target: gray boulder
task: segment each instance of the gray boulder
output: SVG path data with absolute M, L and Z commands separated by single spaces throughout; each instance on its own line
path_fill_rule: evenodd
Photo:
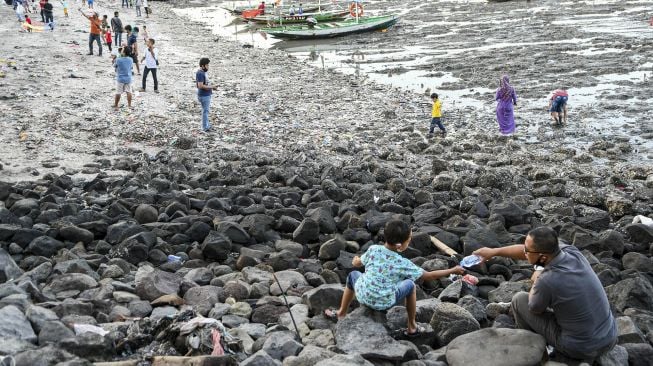
M 539 365 L 546 350 L 546 342 L 544 337 L 532 332 L 519 329 L 487 328 L 456 337 L 447 347 L 446 354 L 447 363 L 451 366 L 462 366 L 478 364 L 479 360 L 483 360 L 483 366 L 531 366 Z
M 490 214 L 494 215 L 496 214 L 502 216 L 505 220 L 505 227 L 510 227 L 516 225 L 525 224 L 530 222 L 531 212 L 523 209 L 514 203 L 512 202 L 501 202 L 503 203 L 498 203 L 492 206 Z
M 361 307 L 349 314 L 343 319 L 339 320 L 336 326 L 335 337 L 336 343 L 339 349 L 348 354 L 358 354 L 366 358 L 370 358 L 382 360 L 398 361 L 403 360 L 412 349 L 390 337 L 388 331 L 384 325 L 386 319 L 374 319 L 379 314 L 365 307 Z
M 287 331 L 272 332 L 265 340 L 261 349 L 273 358 L 280 361 L 289 356 L 296 356 L 301 352 L 303 345 L 295 339 L 295 332 Z
M 345 250 L 347 244 L 345 240 L 338 234 L 336 237 L 327 241 L 321 245 L 319 251 L 318 258 L 322 260 L 331 260 L 336 259 L 340 256 L 340 251 Z
M 315 315 L 322 314 L 325 309 L 332 308 L 338 308 L 344 290 L 341 284 L 331 285 L 327 284 L 305 292 L 302 296 L 302 302 L 308 306 L 310 312 Z
M 97 287 L 99 283 L 94 278 L 88 275 L 80 273 L 69 273 L 57 276 L 56 276 L 45 289 L 46 290 L 56 294 L 61 292 L 74 290 L 77 291 L 82 291 Z
M 224 302 L 225 298 L 223 289 L 216 286 L 206 285 L 208 286 L 194 287 L 188 290 L 184 295 L 184 302 L 188 305 L 192 306 L 197 312 L 203 316 L 207 316 L 209 312 L 217 302 Z
M 74 338 L 75 336 L 74 332 L 59 321 L 47 321 L 42 327 L 39 333 L 38 338 L 38 344 L 42 346 L 48 343 L 56 343 L 64 339 L 70 338 Z
M 290 356 L 283 360 L 283 366 L 312 366 L 318 362 L 324 360 L 328 359 L 335 356 L 335 353 L 320 347 L 315 346 L 311 345 L 306 345 L 302 350 L 297 356 Z
M 15 355 L 15 364 L 18 365 L 42 366 L 51 365 L 58 365 L 64 362 L 76 359 L 75 355 L 72 354 L 54 345 L 49 345 L 38 349 L 25 351 Z
M 300 224 L 293 232 L 293 240 L 299 243 L 304 244 L 315 241 L 319 239 L 320 228 L 318 223 L 314 220 L 310 218 L 305 218 Z
M 85 244 L 91 243 L 94 239 L 94 235 L 91 231 L 75 226 L 67 226 L 59 229 L 59 236 L 64 240 L 77 243 L 78 242 L 82 242 Z
M 284 292 L 293 287 L 294 286 L 306 286 L 309 284 L 301 273 L 289 270 L 284 271 L 276 272 L 275 274 Z M 280 290 L 279 285 L 274 281 L 270 286 L 270 293 L 275 296 L 280 295 L 282 290 Z
M 53 238 L 48 236 L 40 236 L 31 241 L 27 248 L 28 251 L 35 255 L 39 256 L 50 257 L 57 253 L 56 252 L 64 247 L 64 243 Z
M 488 300 L 493 303 L 507 302 L 511 302 L 512 298 L 516 293 L 530 290 L 530 285 L 527 281 L 509 282 L 507 281 L 500 284 L 499 287 L 493 290 L 488 293 Z
M 373 366 L 375 365 L 361 356 L 361 355 L 354 354 L 352 355 L 337 355 L 331 358 L 317 362 L 314 366 Z
M 145 265 L 139 268 L 135 277 L 135 286 L 136 294 L 142 299 L 152 301 L 164 295 L 173 294 L 177 294 L 181 283 L 181 278 L 175 274 L 155 269 L 153 267 Z
M 54 311 L 40 306 L 34 305 L 29 305 L 26 310 L 25 314 L 27 318 L 30 322 L 35 332 L 40 332 L 44 324 L 50 321 L 55 321 L 59 320 L 59 318 Z
M 436 335 L 436 339 L 440 345 L 446 345 L 454 339 L 460 336 L 480 329 L 480 324 L 468 311 L 456 304 L 441 302 L 436 305 L 435 310 L 430 323 Z
M 647 342 L 642 332 L 633 321 L 629 316 L 622 316 L 616 318 L 618 334 L 619 343 L 645 343 Z
M 621 345 L 627 350 L 628 356 L 628 360 L 629 366 L 650 366 L 653 359 L 653 348 L 650 344 L 646 343 L 626 343 Z
M 331 212 L 328 208 L 324 207 L 316 207 L 318 208 L 309 209 L 306 213 L 306 217 L 310 218 L 317 222 L 321 233 L 330 234 L 336 232 L 337 229 L 336 224 Z
M 0 248 L 0 284 L 10 280 L 20 277 L 23 273 L 23 272 L 14 261 L 10 255 L 4 249 Z
M 628 308 L 636 308 L 644 310 L 653 311 L 653 287 L 650 282 L 640 276 L 632 278 L 628 278 L 606 288 L 606 292 L 611 305 L 617 310 L 622 313 Z
M 9 338 L 17 338 L 34 343 L 37 341 L 37 336 L 34 332 L 30 323 L 23 313 L 14 305 L 9 305 L 0 309 L 0 339 Z
M 134 217 L 138 223 L 143 224 L 155 222 L 158 220 L 158 211 L 153 207 L 147 204 L 140 204 L 136 209 L 134 213 Z
M 623 347 L 619 345 L 615 345 L 612 350 L 603 355 L 599 357 L 598 361 L 598 365 L 603 366 L 628 366 L 628 354 L 627 350 Z
M 110 359 L 115 356 L 115 349 L 112 341 L 107 335 L 107 337 L 91 332 L 85 332 L 76 336 L 77 337 L 64 339 L 59 342 L 60 346 L 67 351 L 82 358 L 97 362 Z
M 625 229 L 629 236 L 631 241 L 637 243 L 644 244 L 648 244 L 653 243 L 653 227 L 648 226 L 640 223 L 636 224 L 633 224 L 626 227 Z
M 240 366 L 281 366 L 281 362 L 275 359 L 268 354 L 264 350 L 260 350 L 255 353 L 240 363 Z
M 650 258 L 643 254 L 635 252 L 631 252 L 626 254 L 622 256 L 622 261 L 624 269 L 628 270 L 629 269 L 638 271 L 643 272 L 648 272 L 653 270 L 653 263 Z
M 206 259 L 218 261 L 223 261 L 227 259 L 231 250 L 232 244 L 230 239 L 225 235 L 216 231 L 211 231 L 206 237 L 204 241 L 201 246 L 202 254 Z

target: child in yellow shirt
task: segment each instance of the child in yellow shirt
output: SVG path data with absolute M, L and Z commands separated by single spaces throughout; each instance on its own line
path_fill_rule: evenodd
M 432 112 L 432 116 L 428 137 L 432 139 L 433 135 L 435 126 L 437 125 L 441 131 L 441 134 L 443 138 L 446 136 L 446 130 L 441 121 L 442 114 L 441 113 L 441 102 L 438 98 L 438 94 L 432 92 L 431 97 L 433 101 Z

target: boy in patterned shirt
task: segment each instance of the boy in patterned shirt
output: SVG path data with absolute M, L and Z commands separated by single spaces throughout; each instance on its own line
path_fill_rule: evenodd
M 463 274 L 464 270 L 459 266 L 444 270 L 426 271 L 416 265 L 399 254 L 407 249 L 412 238 L 412 232 L 408 224 L 400 220 L 391 220 L 385 225 L 384 236 L 386 241 L 384 245 L 372 245 L 361 257 L 355 256 L 352 263 L 355 267 L 365 266 L 365 272 L 353 271 L 348 275 L 346 285 L 339 310 L 326 309 L 324 315 L 328 318 L 334 320 L 340 319 L 346 316 L 351 301 L 356 297 L 359 303 L 376 310 L 386 310 L 396 305 L 405 304 L 408 317 L 408 323 L 404 335 L 411 337 L 419 335 L 422 330 L 418 328 L 416 321 L 416 293 L 415 280 L 431 281 L 452 274 Z

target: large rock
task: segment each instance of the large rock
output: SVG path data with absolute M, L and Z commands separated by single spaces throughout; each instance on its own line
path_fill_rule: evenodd
M 255 353 L 240 363 L 240 366 L 281 366 L 281 362 L 275 359 L 268 354 L 264 350 L 260 350 Z
M 527 281 L 511 282 L 506 281 L 501 283 L 498 288 L 493 290 L 488 293 L 488 300 L 492 303 L 511 302 L 512 298 L 516 293 L 530 290 L 530 285 Z
M 279 295 L 283 292 L 279 287 L 279 283 L 284 293 L 290 288 L 297 286 L 307 286 L 308 283 L 302 274 L 298 272 L 289 270 L 285 271 L 276 272 L 275 274 L 279 282 L 280 283 L 274 282 L 270 285 L 270 293 L 275 296 Z
M 461 239 L 463 243 L 463 250 L 465 256 L 473 254 L 472 252 L 482 247 L 486 247 L 495 248 L 500 246 L 500 243 L 495 233 L 491 229 L 487 228 L 470 229 Z
M 327 234 L 333 233 L 337 231 L 336 223 L 332 215 L 331 210 L 325 207 L 318 207 L 313 209 L 307 210 L 306 217 L 310 218 L 317 222 L 319 227 L 320 232 Z
M 631 252 L 626 254 L 622 257 L 623 268 L 627 270 L 630 269 L 642 272 L 648 272 L 653 270 L 653 263 L 650 258 L 640 253 L 635 252 Z
M 340 284 L 326 284 L 305 292 L 302 296 L 302 302 L 308 306 L 310 312 L 315 315 L 322 314 L 325 309 L 332 308 L 338 308 L 344 289 Z
M 473 315 L 463 308 L 455 304 L 451 303 L 441 302 L 436 305 L 435 310 L 430 322 L 433 329 L 436 334 L 436 338 L 440 345 L 446 345 L 454 339 L 460 336 L 480 329 L 480 325 Z
M 622 313 L 628 308 L 636 308 L 644 310 L 653 311 L 653 287 L 649 281 L 641 277 L 636 277 L 632 278 L 628 278 L 606 288 L 606 292 L 611 305 L 617 310 Z
M 234 243 L 245 244 L 249 243 L 250 239 L 250 235 L 243 227 L 236 223 L 228 221 L 220 221 L 215 226 L 216 231 L 225 235 Z
M 67 226 L 59 229 L 59 236 L 63 239 L 67 241 L 76 242 L 74 243 L 81 242 L 87 244 L 91 243 L 94 239 L 94 235 L 91 231 L 75 226 Z
M 653 243 L 653 227 L 648 226 L 640 223 L 636 224 L 633 224 L 626 227 L 625 229 L 629 236 L 631 241 L 642 244 L 649 244 Z
M 345 240 L 341 236 L 337 235 L 336 237 L 327 241 L 321 245 L 318 254 L 318 258 L 322 260 L 333 260 L 339 257 L 341 251 L 345 249 L 347 244 Z
M 17 278 L 23 274 L 23 272 L 14 261 L 13 259 L 4 249 L 0 248 L 0 284 L 10 280 Z
M 173 294 L 177 294 L 179 290 L 181 279 L 178 275 L 162 271 L 146 265 L 139 268 L 135 277 L 135 284 L 136 294 L 142 299 L 152 301 L 164 295 Z
M 136 265 L 142 262 L 147 261 L 149 254 L 149 246 L 133 237 L 131 237 L 124 240 L 119 244 L 111 248 L 109 253 L 109 257 L 114 258 L 119 258 L 123 259 L 132 264 Z
M 293 240 L 299 243 L 305 244 L 311 242 L 313 242 L 319 239 L 319 235 L 320 229 L 319 224 L 314 220 L 310 218 L 305 218 L 298 227 L 294 230 L 293 235 Z
M 202 253 L 205 258 L 210 260 L 223 261 L 227 259 L 231 250 L 232 244 L 230 239 L 225 235 L 216 231 L 211 231 L 206 237 L 201 247 Z
M 619 345 L 615 345 L 612 350 L 603 355 L 599 357 L 598 361 L 598 365 L 603 366 L 628 366 L 628 354 L 627 350 L 623 347 Z
M 650 344 L 646 343 L 626 343 L 621 345 L 627 350 L 628 356 L 628 360 L 629 366 L 651 366 L 651 360 L 653 360 L 653 348 Z
M 140 204 L 136 209 L 134 213 L 134 219 L 141 224 L 156 222 L 158 219 L 158 213 L 157 209 L 150 205 L 146 204 Z
M 209 312 L 217 302 L 224 302 L 225 298 L 224 291 L 222 288 L 215 286 L 208 285 L 206 286 L 194 287 L 189 289 L 184 295 L 184 300 L 186 304 L 192 306 L 197 312 L 203 316 L 207 316 Z
M 358 354 L 366 358 L 385 360 L 398 361 L 403 360 L 411 349 L 403 344 L 390 337 L 383 321 L 378 321 L 372 317 L 374 312 L 364 306 L 351 313 L 343 319 L 339 320 L 336 326 L 335 338 L 338 348 L 348 354 Z
M 61 347 L 67 351 L 80 357 L 93 361 L 100 361 L 109 360 L 115 356 L 115 350 L 113 342 L 108 336 L 104 336 L 91 332 L 85 332 L 73 338 L 69 338 L 65 339 L 60 342 Z
M 23 313 L 14 305 L 9 305 L 0 309 L 0 339 L 11 338 L 17 338 L 34 343 L 37 341 L 37 336 L 34 332 L 30 323 Z
M 262 349 L 273 358 L 280 361 L 289 356 L 296 356 L 301 352 L 303 345 L 295 339 L 295 333 L 288 331 L 273 332 L 267 337 L 263 344 Z
M 283 366 L 311 366 L 322 360 L 328 359 L 336 355 L 335 353 L 320 347 L 315 346 L 311 345 L 306 345 L 302 350 L 297 356 L 290 356 L 283 360 Z
M 314 365 L 316 366 L 371 366 L 375 365 L 360 355 L 356 354 L 351 355 L 337 355 L 331 358 L 320 361 Z
M 459 336 L 447 345 L 446 356 L 447 363 L 451 366 L 464 366 L 477 364 L 481 359 L 484 366 L 538 366 L 546 350 L 546 342 L 543 336 L 522 329 L 487 328 Z
M 39 256 L 50 257 L 57 253 L 57 251 L 64 247 L 64 243 L 53 238 L 48 236 L 40 236 L 31 241 L 28 246 L 27 250 L 33 254 Z
M 94 288 L 98 286 L 98 282 L 92 277 L 88 275 L 80 273 L 69 273 L 61 275 L 55 277 L 46 288 L 53 293 L 57 293 L 61 292 L 74 290 L 77 291 L 83 291 L 89 289 Z
M 502 202 L 496 204 L 492 206 L 491 210 L 491 214 L 493 215 L 497 214 L 502 216 L 505 220 L 505 227 L 509 227 L 522 224 L 526 224 L 530 222 L 531 212 L 523 209 L 514 203 L 512 202 Z
M 617 327 L 618 333 L 618 337 L 619 343 L 646 343 L 646 340 L 644 336 L 641 331 L 629 316 L 622 316 L 616 318 Z

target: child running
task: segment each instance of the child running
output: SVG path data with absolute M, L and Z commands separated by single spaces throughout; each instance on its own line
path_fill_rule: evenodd
M 385 226 L 384 232 L 385 240 L 385 245 L 372 245 L 361 257 L 355 256 L 352 263 L 355 267 L 365 266 L 365 272 L 353 271 L 348 275 L 345 288 L 339 309 L 326 309 L 323 315 L 332 320 L 337 320 L 345 317 L 352 300 L 356 297 L 358 302 L 375 310 L 386 310 L 396 305 L 405 304 L 408 317 L 408 323 L 404 335 L 408 337 L 418 336 L 425 330 L 418 328 L 416 321 L 416 289 L 414 281 L 418 280 L 431 281 L 452 274 L 463 274 L 464 270 L 459 266 L 444 270 L 426 271 L 416 265 L 399 254 L 407 249 L 412 239 L 412 232 L 408 224 L 400 220 L 391 220 Z
M 443 138 L 446 136 L 446 130 L 441 121 L 442 114 L 441 111 L 441 102 L 438 98 L 438 93 L 432 93 L 431 98 L 433 102 L 432 109 L 432 116 L 428 137 L 432 139 L 433 135 L 435 126 L 437 125 L 441 131 L 441 134 Z
M 110 29 L 107 29 L 105 32 L 105 41 L 108 47 L 110 52 L 112 52 L 112 42 L 113 44 L 112 35 Z

